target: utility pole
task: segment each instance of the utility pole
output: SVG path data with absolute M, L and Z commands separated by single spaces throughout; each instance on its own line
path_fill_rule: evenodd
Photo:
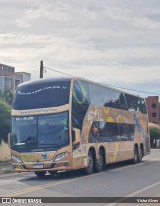
M 40 61 L 40 78 L 43 78 L 44 67 L 43 66 L 43 61 Z

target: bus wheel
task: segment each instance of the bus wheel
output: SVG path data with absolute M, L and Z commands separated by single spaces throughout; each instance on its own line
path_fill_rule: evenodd
M 88 175 L 89 175 L 93 173 L 94 164 L 93 166 L 94 162 L 93 164 L 94 160 L 93 159 L 93 154 L 90 152 L 89 151 L 88 158 L 88 165 L 85 169 L 85 173 Z
M 141 162 L 143 157 L 143 150 L 141 146 L 140 149 L 138 162 Z
M 139 156 L 138 153 L 138 149 L 135 145 L 134 150 L 134 156 L 133 163 L 136 164 L 138 163 Z
M 96 162 L 95 171 L 97 172 L 101 172 L 103 169 L 104 164 L 103 159 L 103 155 L 101 149 L 99 152 L 99 157 L 97 161 Z
M 46 172 L 47 171 L 38 171 L 34 173 L 36 174 L 38 178 L 43 178 L 45 176 Z

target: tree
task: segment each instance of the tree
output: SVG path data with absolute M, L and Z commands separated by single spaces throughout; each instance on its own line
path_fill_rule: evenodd
M 3 97 L 6 101 L 7 102 L 11 105 L 13 100 L 13 93 L 9 90 L 5 90 L 3 94 Z
M 0 98 L 3 98 L 3 93 L 4 92 L 0 91 Z
M 160 128 L 152 127 L 150 129 L 150 139 L 151 147 L 154 147 L 154 140 L 160 140 Z
M 7 138 L 8 134 L 10 131 L 10 127 L 11 111 L 11 107 L 1 96 L 0 99 L 0 143 L 3 140 L 7 142 Z

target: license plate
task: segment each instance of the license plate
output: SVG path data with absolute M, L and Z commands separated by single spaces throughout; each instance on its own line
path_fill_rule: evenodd
M 43 168 L 43 164 L 34 164 L 33 167 L 39 169 Z

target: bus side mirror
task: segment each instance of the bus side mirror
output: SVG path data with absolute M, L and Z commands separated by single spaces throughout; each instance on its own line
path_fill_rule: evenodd
M 10 137 L 10 132 L 8 135 L 8 145 L 10 148 L 11 144 Z

